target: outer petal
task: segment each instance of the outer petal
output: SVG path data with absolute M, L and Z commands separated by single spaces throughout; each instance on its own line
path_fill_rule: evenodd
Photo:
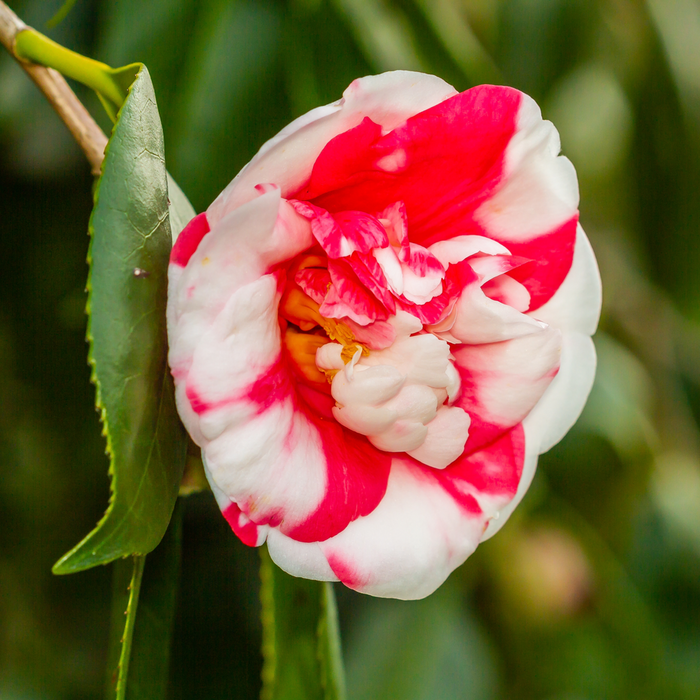
M 576 235 L 578 191 L 575 173 L 568 160 L 558 155 L 560 139 L 552 124 L 543 120 L 536 104 L 526 95 L 506 87 L 478 86 L 408 119 L 406 123 L 387 135 L 367 122 L 332 139 L 316 161 L 309 184 L 295 195 L 300 199 L 308 199 L 332 212 L 356 207 L 366 211 L 381 211 L 397 201 L 404 201 L 412 242 L 427 245 L 461 235 L 482 235 L 502 243 L 514 254 L 534 261 L 517 279 L 525 284 L 532 299 L 532 309 L 543 305 L 557 289 L 570 269 Z
M 303 251 L 314 243 L 309 224 L 281 199 L 279 189 L 273 189 L 235 210 L 206 233 L 190 256 L 186 268 L 172 262 L 169 269 L 168 320 L 170 343 L 169 362 L 176 379 L 187 371 L 195 347 L 236 290 L 258 279 L 277 263 Z
M 491 198 L 482 204 L 475 213 L 475 220 L 481 224 L 487 235 L 507 246 L 512 253 L 535 261 L 528 272 L 529 279 L 516 277 L 525 284 L 531 295 L 531 309 L 538 308 L 554 294 L 567 274 L 571 264 L 578 217 L 579 192 L 575 169 L 568 159 L 560 155 L 560 141 L 558 133 L 551 122 L 542 119 L 539 107 L 529 96 L 524 94 L 517 118 L 516 131 L 506 150 L 503 180 Z
M 337 577 L 351 588 L 377 596 L 410 599 L 422 598 L 434 591 L 454 569 L 472 553 L 478 544 L 484 528 L 485 518 L 476 508 L 471 511 L 459 504 L 444 490 L 429 471 L 407 460 L 396 458 L 393 463 L 386 495 L 377 509 L 368 516 L 358 520 L 337 536 L 320 545 Z
M 526 417 L 541 398 L 557 374 L 560 361 L 562 341 L 561 332 L 548 326 L 539 332 L 505 342 L 461 347 L 453 349 L 455 364 L 461 376 L 461 393 L 455 404 L 465 410 L 473 418 L 467 449 L 470 453 L 490 442 L 500 434 L 518 424 Z
M 490 86 L 480 86 L 450 98 L 410 118 L 390 133 L 373 128 L 369 119 L 355 129 L 346 132 L 332 139 L 317 158 L 309 184 L 296 195 L 300 199 L 307 199 L 332 212 L 356 208 L 371 212 L 379 212 L 399 201 L 405 202 L 411 241 L 425 245 L 458 235 L 482 233 L 480 226 L 473 223 L 473 213 L 491 194 L 502 179 L 506 147 L 514 133 L 522 94 L 513 89 Z
M 285 535 L 275 528 L 268 533 L 267 543 L 269 554 L 279 567 L 291 575 L 321 581 L 338 581 L 338 578 L 331 568 L 319 542 L 300 542 Z
M 560 155 L 560 143 L 559 134 L 551 122 L 542 119 L 541 112 L 534 100 L 524 94 L 517 117 L 516 130 L 506 149 L 504 180 L 493 196 L 476 211 L 475 218 L 481 223 L 489 236 L 509 247 L 509 243 L 528 241 L 558 228 L 576 215 L 579 201 L 578 183 L 573 165 L 566 157 Z
M 341 100 L 326 106 L 315 109 L 296 120 L 263 146 L 255 157 L 223 191 L 207 211 L 214 224 L 229 212 L 255 197 L 255 186 L 261 183 L 272 182 L 280 185 L 284 198 L 304 186 L 320 153 L 332 138 L 356 126 L 366 117 L 390 131 L 410 117 L 456 94 L 454 88 L 435 76 L 405 71 L 396 71 L 355 80 L 345 91 Z
M 596 260 L 590 244 L 580 224 L 577 231 L 576 245 L 572 265 L 568 275 L 553 297 L 544 305 L 532 313 L 534 317 L 564 331 L 576 331 L 591 335 L 595 332 L 599 319 L 602 300 L 601 295 L 601 280 Z
M 534 476 L 538 455 L 548 450 L 566 435 L 582 411 L 593 383 L 596 365 L 595 347 L 590 337 L 597 325 L 601 304 L 601 281 L 595 257 L 583 230 L 579 224 L 572 267 L 564 282 L 549 302 L 532 314 L 538 318 L 563 330 L 561 362 L 559 372 L 534 408 L 523 421 L 526 439 L 526 456 L 523 472 L 516 496 L 499 514 L 499 518 L 491 521 L 485 535 L 485 540 L 500 530 L 524 496 Z
M 566 434 L 582 411 L 593 383 L 596 364 L 596 355 L 592 339 L 585 333 L 568 333 L 563 336 L 562 355 L 560 370 L 538 403 L 522 423 L 525 432 L 526 454 L 523 472 L 516 495 L 510 503 L 500 510 L 498 519 L 492 520 L 489 524 L 485 538 L 491 537 L 502 527 L 525 495 L 534 476 L 538 455 L 548 450 Z
M 418 599 L 431 593 L 471 554 L 482 538 L 485 527 L 514 496 L 521 480 L 525 450 L 522 429 L 517 428 L 478 454 L 464 457 L 442 471 L 426 468 L 412 460 L 398 457 L 394 459 L 385 498 L 372 513 L 351 523 L 342 533 L 318 544 L 336 577 L 353 589 L 378 596 L 405 599 Z M 280 566 L 291 573 L 321 580 L 330 580 L 330 575 L 313 544 L 301 546 L 272 531 L 269 537 L 271 555 Z M 526 466 L 528 476 L 535 468 Z
M 559 372 L 535 407 L 523 422 L 528 441 L 541 453 L 545 452 L 562 439 L 580 415 L 592 387 L 596 366 L 596 354 L 592 339 L 586 334 L 573 332 L 564 334 L 562 345 L 562 358 Z

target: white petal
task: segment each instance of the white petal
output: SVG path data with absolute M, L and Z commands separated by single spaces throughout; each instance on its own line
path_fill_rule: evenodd
M 298 542 L 286 536 L 276 529 L 271 529 L 267 537 L 268 552 L 276 565 L 291 575 L 319 581 L 338 581 L 338 577 L 333 572 L 321 548 L 320 544 L 315 542 L 309 543 Z
M 455 306 L 454 323 L 448 331 L 434 331 L 440 337 L 452 342 L 475 344 L 498 342 L 538 332 L 543 328 L 543 324 L 517 311 L 509 306 L 488 298 L 477 283 L 465 287 Z
M 516 495 L 508 505 L 500 509 L 498 518 L 490 520 L 484 539 L 491 537 L 502 527 L 525 495 L 535 474 L 538 455 L 548 450 L 566 434 L 577 418 L 583 408 L 593 382 L 596 362 L 595 349 L 592 340 L 587 334 L 569 333 L 564 335 L 560 371 L 538 403 L 524 421 L 526 455 L 522 474 Z
M 561 359 L 562 333 L 556 329 L 548 327 L 536 333 L 504 342 L 460 347 L 453 350 L 457 365 L 465 370 L 464 382 L 470 387 L 460 405 L 469 412 L 477 411 L 481 420 L 503 426 L 512 426 L 520 422 L 531 410 L 540 399 L 552 381 Z
M 446 342 L 430 334 L 411 336 L 398 337 L 393 345 L 383 350 L 371 352 L 369 356 L 361 360 L 362 365 L 366 366 L 387 365 L 394 367 L 406 377 L 406 383 L 422 384 L 435 388 L 444 388 L 448 386 L 449 379 L 446 373 L 449 362 L 450 349 Z
M 331 387 L 333 398 L 342 406 L 354 404 L 377 405 L 385 402 L 397 395 L 405 381 L 405 375 L 395 367 L 388 365 L 381 365 L 365 368 L 361 366 L 350 381 L 343 371 L 335 375 Z
M 279 355 L 281 346 L 279 326 L 277 318 L 278 296 L 276 278 L 271 275 L 266 275 L 233 293 L 224 308 L 211 324 L 207 331 L 198 337 L 186 383 L 189 391 L 194 392 L 199 399 L 207 404 L 214 404 L 234 398 L 264 371 L 273 364 Z
M 522 313 L 526 312 L 530 308 L 531 298 L 530 294 L 524 285 L 507 275 L 503 274 L 490 281 L 486 287 L 482 287 L 483 291 L 488 297 L 505 304 Z
M 518 242 L 527 241 L 557 228 L 576 214 L 579 200 L 578 184 L 574 167 L 567 158 L 558 155 L 560 148 L 559 134 L 550 121 L 542 120 L 540 109 L 532 99 L 524 94 L 518 116 L 517 129 L 506 150 L 505 163 L 505 179 L 496 193 L 477 210 L 475 217 L 487 231 L 501 240 Z
M 432 479 L 415 466 L 396 458 L 393 462 L 386 495 L 379 506 L 369 515 L 352 522 L 343 532 L 320 545 L 337 575 L 354 589 L 380 597 L 393 597 L 406 600 L 423 598 L 433 592 L 476 548 L 484 529 L 484 518 L 467 513 Z
M 426 438 L 421 446 L 408 453 L 415 459 L 433 468 L 442 469 L 448 466 L 463 453 L 471 420 L 468 414 L 461 409 L 444 406 L 439 409 L 435 418 L 427 425 L 428 431 Z
M 516 494 L 512 500 L 506 505 L 498 510 L 496 516 L 491 519 L 482 538 L 482 541 L 488 539 L 498 532 L 505 524 L 513 512 L 522 500 L 529 488 L 536 471 L 538 456 L 536 449 L 530 449 L 526 442 L 526 454 L 524 462 L 523 469 Z
M 592 387 L 596 365 L 596 354 L 592 339 L 587 334 L 571 332 L 563 334 L 561 363 L 559 372 L 538 403 L 522 423 L 526 434 L 526 442 L 540 453 L 545 452 L 562 439 L 580 415 Z
M 387 280 L 387 284 L 390 290 L 399 296 L 403 293 L 404 285 L 402 266 L 392 245 L 385 248 L 376 248 L 371 251 L 379 264 Z
M 276 402 L 262 413 L 253 415 L 238 423 L 230 423 L 222 434 L 204 447 L 208 467 L 216 485 L 257 523 L 282 518 L 287 527 L 301 524 L 315 511 L 325 495 L 327 480 L 325 456 L 317 431 L 296 408 L 292 400 Z
M 403 277 L 403 295 L 408 301 L 418 304 L 424 304 L 443 292 L 442 280 L 444 277 L 444 273 L 438 274 L 417 275 L 406 263 L 401 265 Z
M 486 237 L 475 235 L 464 235 L 441 241 L 429 246 L 428 250 L 436 257 L 445 268 L 450 264 L 454 264 L 478 253 L 484 253 L 490 255 L 509 255 L 510 251 L 500 243 Z
M 422 422 L 411 420 L 396 420 L 389 429 L 377 435 L 369 435 L 368 438 L 371 443 L 379 449 L 388 452 L 408 452 L 417 448 L 422 444 L 426 437 L 428 431 L 426 427 Z
M 397 412 L 383 406 L 371 406 L 365 403 L 357 403 L 355 404 L 347 404 L 340 407 L 336 406 L 332 410 L 334 416 L 340 424 L 362 435 L 377 435 L 391 428 L 398 417 Z
M 185 371 L 195 347 L 236 290 L 259 279 L 276 263 L 305 250 L 313 242 L 310 228 L 293 217 L 300 219 L 286 203 L 281 201 L 279 190 L 275 189 L 262 195 L 228 215 L 205 236 L 184 270 L 175 265 L 169 267 L 169 283 L 168 316 L 170 347 L 169 361 L 174 374 Z
M 577 331 L 590 335 L 594 333 L 598 323 L 602 301 L 600 276 L 595 257 L 589 242 L 580 224 L 577 230 L 577 235 L 572 266 L 565 280 L 549 301 L 531 314 L 536 318 L 566 331 Z

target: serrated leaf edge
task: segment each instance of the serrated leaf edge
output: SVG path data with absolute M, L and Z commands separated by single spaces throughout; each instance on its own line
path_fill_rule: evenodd
M 101 434 L 106 440 L 105 453 L 109 458 L 108 475 L 110 479 L 110 493 L 108 505 L 103 516 L 92 530 L 70 550 L 57 561 L 52 568 L 53 574 L 73 573 L 97 565 L 95 564 L 69 571 L 62 571 L 63 566 L 99 531 L 108 518 L 113 508 L 116 488 L 115 483 L 116 475 L 114 465 L 114 454 L 106 408 L 103 403 L 100 383 L 97 376 L 96 362 L 94 356 L 94 339 L 91 332 L 92 270 L 92 250 L 94 239 L 94 229 L 93 222 L 99 197 L 103 174 L 101 173 L 94 188 L 93 199 L 93 207 L 88 224 L 88 229 L 90 241 L 86 258 L 88 265 L 88 273 L 86 288 L 88 295 L 85 312 L 88 318 L 86 333 L 86 340 L 89 346 L 87 360 L 91 369 L 90 381 L 95 387 L 95 405 L 102 427 Z M 120 122 L 122 111 L 134 86 L 141 74 L 145 64 L 141 64 L 133 82 L 128 88 L 127 97 L 119 111 L 106 147 L 103 165 L 107 160 L 115 131 Z M 99 562 L 99 564 L 107 564 L 123 555 L 118 555 L 112 558 Z M 140 556 L 144 554 L 140 552 L 132 552 L 133 555 Z

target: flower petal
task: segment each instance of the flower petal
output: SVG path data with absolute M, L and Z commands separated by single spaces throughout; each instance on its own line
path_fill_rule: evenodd
M 313 110 L 294 121 L 264 145 L 253 159 L 223 191 L 207 211 L 213 225 L 230 212 L 256 196 L 255 186 L 261 183 L 273 182 L 280 186 L 283 196 L 287 198 L 305 184 L 320 153 L 334 137 L 356 126 L 366 117 L 388 131 L 412 116 L 441 102 L 456 93 L 455 89 L 435 76 L 406 71 L 394 71 L 375 76 L 370 76 L 356 80 L 347 88 L 341 100 Z
M 396 458 L 393 462 L 386 494 L 380 505 L 369 515 L 354 522 L 344 532 L 320 545 L 335 574 L 350 588 L 377 596 L 419 600 L 432 592 L 476 549 L 486 522 L 476 506 L 472 512 L 452 498 L 426 468 L 419 467 L 416 463 Z
M 422 444 L 416 449 L 408 452 L 411 457 L 428 466 L 442 470 L 462 455 L 469 433 L 470 417 L 462 408 L 441 406 L 434 419 L 427 424 L 427 435 Z
M 350 209 L 379 212 L 399 201 L 405 202 L 411 241 L 425 245 L 459 235 L 482 233 L 481 226 L 473 222 L 473 213 L 491 194 L 502 179 L 506 147 L 514 133 L 522 94 L 510 88 L 480 86 L 450 98 L 412 117 L 389 133 L 372 126 L 368 119 L 362 128 L 347 131 L 332 139 L 317 158 L 309 183 L 296 194 L 297 199 L 310 200 L 332 212 Z M 392 164 L 401 166 L 387 169 L 385 164 L 390 156 Z
M 280 261 L 297 254 L 312 245 L 313 239 L 309 224 L 281 199 L 279 189 L 274 189 L 258 197 L 233 212 L 217 224 L 203 237 L 191 255 L 185 269 L 174 263 L 169 266 L 168 324 L 170 340 L 169 359 L 172 372 L 176 378 L 187 373 L 194 349 L 235 291 L 259 278 Z
M 493 441 L 495 437 L 521 422 L 538 402 L 555 377 L 560 363 L 562 336 L 559 330 L 548 327 L 536 333 L 504 342 L 453 348 L 453 354 L 461 379 L 461 393 L 455 404 L 471 416 L 472 424 L 466 450 L 472 452 Z
M 595 373 L 596 359 L 595 348 L 590 337 L 583 333 L 570 332 L 563 335 L 561 365 L 558 373 L 538 403 L 522 423 L 525 434 L 525 442 L 527 450 L 523 472 L 516 495 L 510 503 L 500 510 L 499 517 L 490 522 L 485 535 L 485 539 L 494 535 L 505 523 L 525 495 L 535 474 L 538 455 L 548 450 L 566 434 L 578 417 L 584 406 L 592 385 Z
M 558 228 L 577 215 L 579 199 L 578 183 L 573 165 L 566 157 L 560 155 L 560 139 L 557 131 L 551 122 L 542 119 L 540 108 L 532 98 L 523 94 L 517 117 L 516 130 L 507 146 L 505 157 L 505 177 L 493 196 L 476 211 L 475 216 L 489 236 L 509 247 L 509 243 L 529 241 L 545 233 Z
M 563 334 L 561 362 L 559 372 L 537 404 L 523 422 L 528 440 L 541 453 L 545 452 L 561 440 L 578 418 L 585 404 L 593 383 L 596 365 L 596 354 L 592 339 L 585 333 L 569 332 Z
M 544 327 L 542 323 L 517 311 L 513 308 L 487 297 L 478 282 L 473 282 L 464 288 L 449 318 L 451 325 L 447 330 L 440 330 L 446 325 L 442 323 L 435 327 L 429 327 L 437 336 L 453 343 L 476 344 L 499 342 L 539 332 Z
M 577 331 L 590 335 L 594 333 L 599 319 L 602 299 L 600 274 L 592 248 L 580 224 L 577 231 L 576 246 L 570 271 L 562 284 L 551 299 L 531 315 L 564 331 Z

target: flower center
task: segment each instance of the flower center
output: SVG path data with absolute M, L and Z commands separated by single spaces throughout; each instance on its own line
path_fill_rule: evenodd
M 301 270 L 313 268 L 326 270 L 327 264 L 324 256 L 307 254 L 299 256 L 289 268 L 285 287 L 279 306 L 278 313 L 282 334 L 283 344 L 293 365 L 300 375 L 312 383 L 321 385 L 323 391 L 330 392 L 329 385 L 338 370 L 320 370 L 316 363 L 316 352 L 322 346 L 330 342 L 336 342 L 343 346 L 341 356 L 347 365 L 360 349 L 363 356 L 369 356 L 369 350 L 362 344 L 356 341 L 353 334 L 346 324 L 335 319 L 322 316 L 320 312 L 320 305 L 304 292 L 294 281 L 295 274 Z

